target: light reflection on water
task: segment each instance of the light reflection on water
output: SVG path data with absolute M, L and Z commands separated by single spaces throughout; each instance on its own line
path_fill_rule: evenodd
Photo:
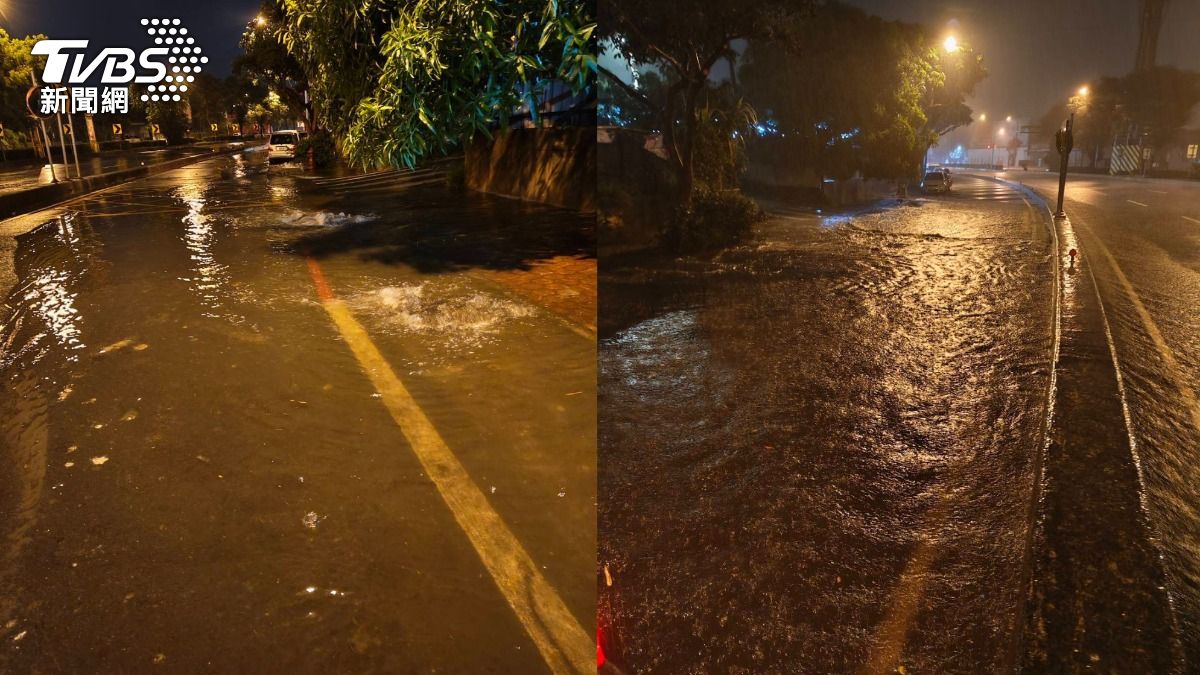
M 43 320 L 52 333 L 64 347 L 74 350 L 84 349 L 79 313 L 76 307 L 76 297 L 69 288 L 70 274 L 62 270 L 46 269 L 31 280 L 25 299 Z M 71 356 L 72 361 L 78 357 Z
M 215 242 L 214 217 L 203 212 L 206 205 L 206 190 L 208 183 L 200 180 L 190 180 L 172 191 L 173 196 L 187 205 L 188 211 L 182 220 L 185 225 L 182 235 L 192 262 L 193 276 L 181 279 L 189 282 L 204 305 L 212 311 L 205 314 L 216 319 L 219 315 L 214 312 L 222 307 L 224 290 L 229 278 L 227 266 L 217 261 L 212 250 Z

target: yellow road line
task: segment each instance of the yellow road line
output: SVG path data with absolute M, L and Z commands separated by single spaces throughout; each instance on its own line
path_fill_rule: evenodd
M 482 561 L 552 672 L 558 674 L 595 673 L 595 644 L 491 505 L 372 341 L 362 326 L 343 303 L 332 294 L 317 263 L 309 258 L 308 263 L 322 304 L 380 395 L 384 404 Z
M 1146 331 L 1167 368 L 1166 374 L 1180 395 L 1189 410 L 1193 426 L 1200 432 L 1200 403 L 1193 388 L 1187 384 L 1187 380 L 1181 374 L 1181 367 L 1158 327 L 1111 252 L 1101 239 L 1092 232 L 1090 238 L 1095 241 L 1096 245 L 1111 267 L 1134 308 Z

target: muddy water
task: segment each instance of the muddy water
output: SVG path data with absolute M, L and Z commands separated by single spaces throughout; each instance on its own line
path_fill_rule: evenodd
M 336 296 L 344 300 L 491 503 L 586 630 L 594 622 L 595 472 L 595 345 L 559 315 L 480 276 L 486 270 L 516 271 L 549 255 L 578 255 L 589 246 L 574 215 L 485 198 L 451 197 L 439 191 L 334 198 L 303 191 L 295 167 L 268 167 L 261 155 L 249 153 L 163 174 L 43 215 L 37 229 L 21 237 L 16 256 L 17 286 L 6 301 L 11 313 L 0 334 L 0 439 L 6 468 L 0 478 L 3 554 L 0 566 L 0 669 L 9 672 L 139 672 L 157 667 L 178 672 L 544 672 L 540 656 L 319 302 L 305 259 L 316 259 Z
M 963 178 L 950 196 L 835 217 L 778 217 L 767 223 L 754 242 L 708 260 L 636 261 L 606 267 L 601 277 L 600 418 L 600 564 L 601 623 L 614 661 L 631 672 L 889 672 L 902 664 L 910 672 L 995 672 L 1014 665 L 1023 601 L 1034 458 L 1042 442 L 1051 346 L 1051 284 L 1048 233 L 1014 193 Z

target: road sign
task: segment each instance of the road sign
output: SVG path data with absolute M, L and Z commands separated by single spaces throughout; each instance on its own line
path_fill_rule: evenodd
M 219 130 L 218 124 L 214 123 L 213 122 L 210 126 L 212 132 L 218 132 Z
M 72 135 L 72 130 L 70 125 L 68 124 L 64 124 L 63 126 L 63 130 L 66 135 Z
M 161 135 L 160 125 L 156 124 L 152 124 L 152 130 L 154 135 Z
M 122 124 L 114 123 L 112 126 L 112 131 L 113 135 L 118 136 L 123 136 L 123 129 Z

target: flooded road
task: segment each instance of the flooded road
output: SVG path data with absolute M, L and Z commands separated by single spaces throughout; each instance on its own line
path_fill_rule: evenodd
M 595 458 L 595 348 L 586 288 L 595 281 L 589 217 L 478 195 L 449 194 L 437 184 L 403 190 L 310 189 L 297 166 L 268 166 L 262 152 L 197 163 L 34 215 L 15 252 L 16 283 L 0 335 L 0 515 L 0 672 L 572 672 L 594 662 Z
M 875 211 L 823 216 L 779 207 L 751 243 L 706 259 L 603 261 L 600 291 L 600 620 L 611 658 L 627 672 L 768 673 L 1004 672 L 1019 663 L 1039 458 L 1045 433 L 1053 341 L 1053 248 L 1046 219 L 1017 192 L 993 182 L 959 176 L 951 195 L 893 203 Z

